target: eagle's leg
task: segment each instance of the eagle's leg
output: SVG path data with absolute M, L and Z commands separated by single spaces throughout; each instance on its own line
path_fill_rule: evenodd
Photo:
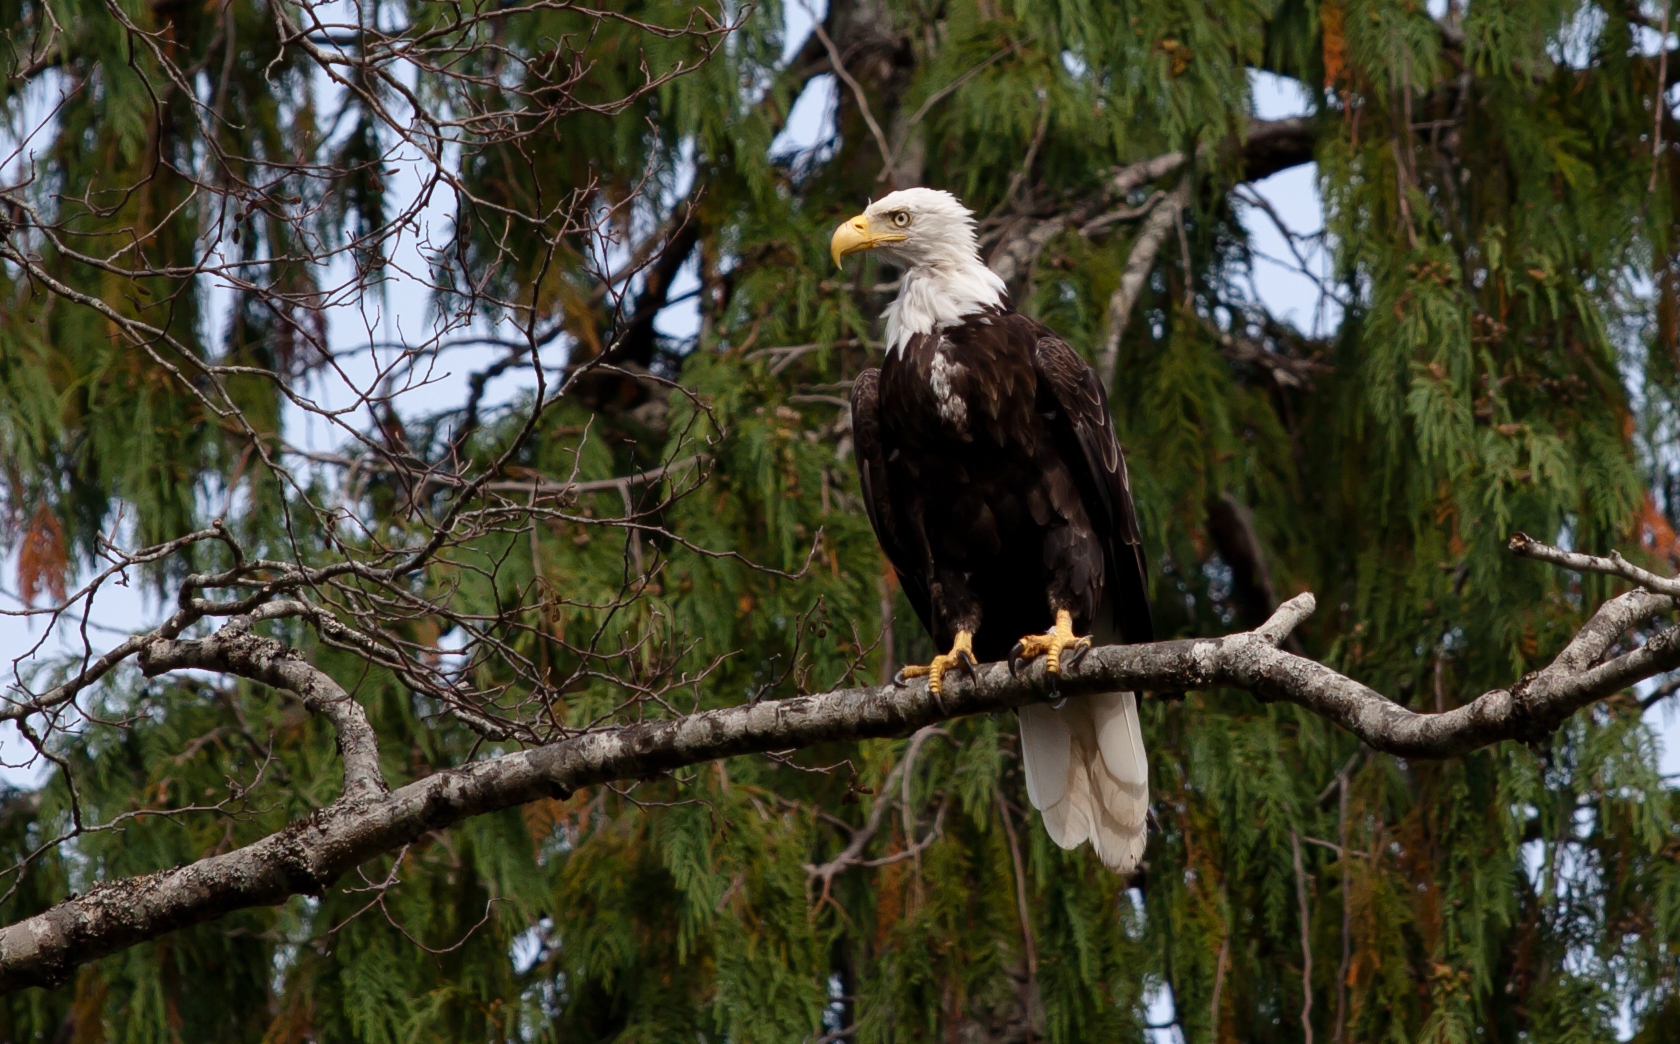
M 935 656 L 929 665 L 908 665 L 901 669 L 895 677 L 895 683 L 902 685 L 912 678 L 927 676 L 930 692 L 937 697 L 942 691 L 944 674 L 953 669 L 960 669 L 972 672 L 976 663 L 972 648 L 972 632 L 960 629 L 956 636 L 949 653 Z
M 1046 669 L 1051 675 L 1059 674 L 1064 662 L 1071 668 L 1091 646 L 1091 638 L 1075 636 L 1072 625 L 1072 615 L 1068 609 L 1057 609 L 1055 626 L 1047 634 L 1026 636 L 1016 643 L 1010 654 L 1009 661 L 1010 670 L 1013 675 L 1022 662 L 1041 656 L 1046 657 Z

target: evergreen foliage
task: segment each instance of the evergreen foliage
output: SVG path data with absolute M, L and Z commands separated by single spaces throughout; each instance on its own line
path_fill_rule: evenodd
M 1299 637 L 1307 653 L 1418 708 L 1447 709 L 1548 663 L 1612 586 L 1505 555 L 1511 532 L 1677 565 L 1680 249 L 1673 232 L 1680 126 L 1653 107 L 1680 61 L 1655 57 L 1664 7 L 1477 0 L 1436 20 L 1422 4 L 1335 0 L 832 1 L 821 24 L 856 85 L 835 81 L 819 36 L 783 56 L 788 11 L 641 0 L 602 20 L 564 5 L 510 3 L 459 39 L 461 65 L 403 73 L 426 106 L 505 119 L 460 147 L 452 237 L 435 270 L 438 313 L 530 319 L 576 368 L 611 349 L 613 362 L 546 415 L 504 474 L 593 483 L 672 464 L 664 480 L 593 487 L 556 519 L 460 547 L 425 575 L 522 661 L 473 660 L 475 684 L 506 687 L 499 710 L 557 729 L 870 681 L 933 651 L 890 582 L 859 502 L 844 409 L 846 382 L 875 358 L 892 271 L 831 268 L 828 233 L 896 178 L 952 189 L 981 216 L 989 245 L 1102 194 L 1115 168 L 1184 151 L 1195 189 L 1123 331 L 1113 403 L 1138 495 L 1163 636 L 1213 635 L 1256 624 L 1280 597 L 1311 589 L 1326 608 Z M 1632 692 L 1583 712 L 1550 739 L 1421 764 L 1373 753 L 1313 714 L 1227 691 L 1143 700 L 1156 822 L 1142 873 L 1130 882 L 1048 842 L 1027 804 L 1009 716 L 952 722 L 933 733 L 723 763 L 484 816 L 376 862 L 321 895 L 195 927 L 81 969 L 68 986 L 0 999 L 0 1040 L 145 1042 L 1145 1040 L 1147 998 L 1167 992 L 1184 1041 L 1573 1042 L 1680 1038 L 1680 804 Z M 0 233 L 58 285 L 0 261 L 0 489 L 21 592 L 47 602 L 98 558 L 102 534 L 165 541 L 224 516 L 254 553 L 313 561 L 422 532 L 421 495 L 373 469 L 348 507 L 363 529 L 344 537 L 322 471 L 257 467 L 287 454 L 285 382 L 227 370 L 242 421 L 218 413 L 186 357 L 306 384 L 326 363 L 311 346 L 330 287 L 310 251 L 347 248 L 375 273 L 403 216 L 383 180 L 392 84 L 331 83 L 310 55 L 332 32 L 278 41 L 313 10 L 279 0 L 200 4 L 0 0 L 12 74 L 0 88 L 15 133 L 66 89 L 36 148 L 31 220 L 0 214 Z M 1 822 L 8 924 L 98 880 L 167 868 L 262 837 L 334 799 L 342 776 L 330 728 L 287 698 L 248 682 L 115 673 L 47 745 L 56 766 L 40 795 L 10 794 Z M 1304 83 L 1340 320 L 1321 338 L 1271 318 L 1250 291 L 1242 149 L 1255 70 Z M 267 624 L 352 690 L 381 734 L 387 777 L 406 782 L 495 748 L 395 675 L 289 621 Z M 1061 230 L 1016 282 L 1017 300 L 1095 360 L 1138 221 Z M 484 468 L 519 438 L 529 401 L 483 411 L 390 413 L 384 433 L 429 466 Z M 670 246 L 619 297 L 556 202 L 585 197 L 636 240 Z M 834 89 L 834 138 L 803 154 L 772 148 L 801 92 Z M 674 340 L 653 325 L 686 258 L 698 280 L 698 335 Z M 214 242 L 244 267 L 222 330 L 200 264 Z M 362 23 L 450 32 L 445 5 L 368 5 Z M 658 705 L 636 701 L 579 643 L 647 681 L 686 676 Z M 220 208 L 204 170 L 261 185 L 269 207 Z M 576 60 L 578 108 L 546 114 L 541 91 Z M 467 623 L 415 614 L 398 628 L 420 647 Z M 567 679 L 563 699 L 535 709 L 521 687 L 532 673 Z M 658 502 L 657 532 L 587 525 Z M 508 349 L 458 351 L 442 369 L 484 374 Z M 864 863 L 817 874 L 872 822 Z M 666 30 L 741 19 L 719 46 Z M 142 353 L 99 308 L 159 331 Z M 1109 204 L 1138 207 L 1177 184 L 1176 172 Z M 681 62 L 693 69 L 637 96 L 635 86 Z M 42 850 L 74 822 L 112 826 Z M 566 603 L 530 611 L 531 591 L 563 591 Z M 165 592 L 185 560 L 142 580 Z

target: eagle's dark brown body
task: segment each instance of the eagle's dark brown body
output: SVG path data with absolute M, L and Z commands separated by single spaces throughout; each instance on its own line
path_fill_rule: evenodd
M 890 193 L 835 229 L 829 246 L 836 263 L 858 251 L 874 251 L 903 270 L 897 296 L 885 315 L 888 355 L 880 370 L 867 370 L 855 381 L 852 403 L 854 441 L 870 523 L 916 611 L 941 650 L 929 663 L 906 665 L 900 679 L 925 678 L 929 693 L 941 694 L 947 673 L 975 659 L 1039 658 L 1050 677 L 1074 667 L 1079 650 L 1095 643 L 1148 641 L 1152 636 L 1139 534 L 1123 460 L 1100 381 L 1083 360 L 1049 329 L 1011 309 L 1004 282 L 980 260 L 973 214 L 947 191 L 909 187 Z M 1026 791 L 1052 841 L 1066 849 L 1089 843 L 1106 867 L 1126 875 L 1138 867 L 1147 843 L 1149 765 L 1135 693 L 1107 692 L 1019 707 L 1017 740 Z
M 910 601 L 942 650 L 961 629 L 974 632 L 974 654 L 982 661 L 1002 660 L 1020 637 L 1048 629 L 1058 608 L 1071 609 L 1077 631 L 1108 640 L 1147 641 L 1152 637 L 1139 538 L 1126 471 L 1099 380 L 1077 353 L 1041 324 L 1001 306 L 908 340 L 902 352 L 890 352 L 882 367 L 859 375 L 852 397 L 854 436 L 870 519 Z

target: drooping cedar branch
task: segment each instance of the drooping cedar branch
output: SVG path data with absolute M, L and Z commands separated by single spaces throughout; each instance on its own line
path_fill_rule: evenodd
M 297 894 L 319 894 L 350 869 L 434 831 L 480 814 L 612 781 L 634 780 L 721 758 L 864 738 L 902 736 L 944 719 L 1005 710 L 1057 695 L 1040 662 L 1014 677 L 1003 664 L 982 665 L 971 678 L 957 675 L 939 699 L 922 684 L 841 690 L 784 700 L 768 700 L 657 722 L 597 731 L 449 769 L 386 793 L 379 782 L 374 736 L 356 706 L 333 681 L 273 641 L 249 634 L 251 619 L 240 616 L 209 638 L 190 641 L 156 638 L 140 657 L 148 674 L 189 667 L 224 671 L 292 690 L 338 727 L 348 780 L 345 795 L 331 806 L 249 846 L 144 877 L 105 883 L 0 931 L 0 992 L 61 983 L 79 965 L 166 933 L 247 907 L 278 904 Z M 1452 757 L 1504 740 L 1542 739 L 1577 710 L 1646 678 L 1680 667 L 1680 627 L 1660 627 L 1642 644 L 1620 652 L 1618 643 L 1676 607 L 1674 596 L 1639 588 L 1606 601 L 1550 666 L 1453 710 L 1430 715 L 1409 710 L 1354 679 L 1277 646 L 1315 610 L 1310 593 L 1290 598 L 1257 630 L 1219 638 L 1096 648 L 1059 680 L 1059 694 L 1068 698 L 1117 689 L 1157 692 L 1226 687 L 1301 706 L 1350 730 L 1372 749 L 1413 758 Z M 1560 551 L 1518 535 L 1512 550 L 1573 569 L 1632 577 L 1626 562 Z M 1675 583 L 1643 571 L 1654 587 Z

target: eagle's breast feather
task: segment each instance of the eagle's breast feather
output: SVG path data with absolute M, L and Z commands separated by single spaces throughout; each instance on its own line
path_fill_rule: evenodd
M 953 358 L 953 352 L 949 341 L 941 337 L 931 360 L 929 381 L 940 417 L 961 436 L 966 438 L 968 434 L 968 405 L 961 386 L 961 379 L 966 373 L 965 367 Z

